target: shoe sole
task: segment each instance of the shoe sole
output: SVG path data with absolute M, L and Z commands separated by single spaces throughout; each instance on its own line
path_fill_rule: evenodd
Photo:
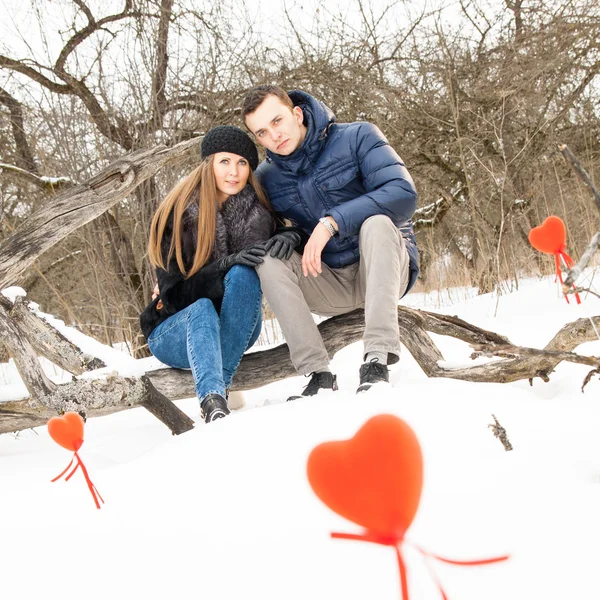
M 363 393 L 369 390 L 374 386 L 380 384 L 385 384 L 390 385 L 389 381 L 383 380 L 375 382 L 362 384 L 357 388 L 356 393 Z
M 209 423 L 212 422 L 217 419 L 223 418 L 231 414 L 220 409 L 218 409 L 211 413 L 211 414 L 208 420 L 204 417 L 205 423 Z
M 303 395 L 292 396 L 287 398 L 286 402 L 304 398 L 309 398 L 318 396 L 320 392 L 333 392 L 338 391 L 338 388 L 336 384 L 333 388 L 320 388 L 316 394 L 308 395 L 305 396 Z

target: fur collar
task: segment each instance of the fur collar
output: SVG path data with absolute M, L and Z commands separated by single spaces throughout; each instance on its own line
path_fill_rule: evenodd
M 270 238 L 274 227 L 272 215 L 260 203 L 253 187 L 248 183 L 238 194 L 230 196 L 216 213 L 215 240 L 209 263 L 222 258 Z M 193 261 L 197 241 L 198 221 L 198 206 L 199 196 L 186 210 L 183 217 L 183 250 L 186 261 Z

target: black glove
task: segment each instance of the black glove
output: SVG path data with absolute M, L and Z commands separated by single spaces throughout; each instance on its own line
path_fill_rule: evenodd
M 215 261 L 203 267 L 190 278 L 186 280 L 186 284 L 189 288 L 186 296 L 193 301 L 201 297 L 207 297 L 214 300 L 222 298 L 224 291 L 223 279 L 226 274 L 234 265 L 238 264 L 254 268 L 259 264 L 263 262 L 263 257 L 266 253 L 263 243 L 249 248 Z
M 261 244 L 241 251 L 218 260 L 214 263 L 217 270 L 224 274 L 233 266 L 237 264 L 251 267 L 255 267 L 259 264 L 263 262 L 263 258 L 267 251 L 264 244 Z
M 298 232 L 291 230 L 285 230 L 275 234 L 264 245 L 265 251 L 270 253 L 270 257 L 281 259 L 290 259 L 294 250 L 301 242 L 301 237 Z

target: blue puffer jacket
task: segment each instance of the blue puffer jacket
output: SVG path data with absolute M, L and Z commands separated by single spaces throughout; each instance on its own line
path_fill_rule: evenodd
M 334 114 L 326 105 L 304 92 L 294 91 L 288 93 L 294 104 L 302 108 L 307 133 L 302 145 L 289 156 L 282 156 L 269 152 L 255 173 L 268 193 L 273 209 L 310 235 L 321 217 L 331 215 L 338 225 L 339 235 L 331 238 L 323 250 L 322 261 L 333 268 L 340 268 L 359 261 L 358 233 L 362 224 L 370 216 L 381 214 L 388 216 L 401 231 L 410 256 L 410 274 L 408 290 L 414 285 L 419 271 L 417 250 L 411 218 L 416 208 L 417 196 L 413 181 L 401 159 L 375 125 L 363 122 L 336 123 Z

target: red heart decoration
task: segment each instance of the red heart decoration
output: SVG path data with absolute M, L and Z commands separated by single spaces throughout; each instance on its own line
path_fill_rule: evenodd
M 49 420 L 47 425 L 49 434 L 56 443 L 68 450 L 75 451 L 79 450 L 83 442 L 84 428 L 84 422 L 82 418 L 78 413 L 72 412 L 68 412 L 60 417 L 53 417 Z
M 320 500 L 336 513 L 374 533 L 402 537 L 412 522 L 417 511 L 422 488 L 423 476 L 422 453 L 415 433 L 404 421 L 392 415 L 378 415 L 365 423 L 352 439 L 342 441 L 326 442 L 315 447 L 309 455 L 307 466 L 308 480 L 313 490 Z
M 532 228 L 528 235 L 529 241 L 534 248 L 545 253 L 553 254 L 563 252 L 566 246 L 566 228 L 564 223 L 560 217 L 552 215 L 548 217 L 540 226 Z

